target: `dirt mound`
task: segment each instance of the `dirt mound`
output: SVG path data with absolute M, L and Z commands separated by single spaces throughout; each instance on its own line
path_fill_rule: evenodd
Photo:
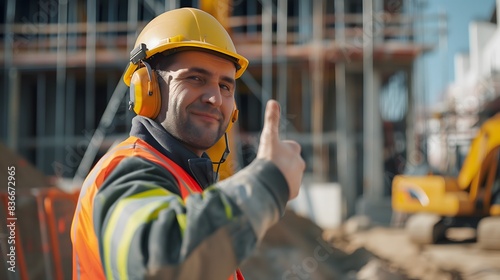
M 42 172 L 37 169 L 25 159 L 14 152 L 4 144 L 0 142 L 0 154 L 2 155 L 0 158 L 0 167 L 2 171 L 0 178 L 2 182 L 5 182 L 5 186 L 7 186 L 8 172 L 12 170 L 15 174 L 14 177 L 15 185 L 10 185 L 18 191 L 23 190 L 27 190 L 38 187 L 46 187 L 51 185 L 48 179 Z M 1 191 L 7 192 L 7 187 Z
M 247 280 L 278 279 L 288 280 L 309 279 L 327 280 L 334 279 L 409 279 L 393 268 L 385 261 L 377 257 L 361 246 L 351 251 L 345 250 L 344 246 L 335 246 L 325 239 L 325 231 L 308 219 L 300 216 L 288 210 L 282 220 L 270 229 L 253 256 L 244 263 L 241 268 Z

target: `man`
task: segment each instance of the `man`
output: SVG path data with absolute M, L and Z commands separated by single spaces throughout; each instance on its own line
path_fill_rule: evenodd
M 161 279 L 244 279 L 237 267 L 250 253 L 269 227 L 279 220 L 288 200 L 297 196 L 306 164 L 300 156 L 300 147 L 296 142 L 279 140 L 279 105 L 274 101 L 268 102 L 265 114 L 265 121 L 256 160 L 242 170 L 226 180 L 216 182 L 211 161 L 205 152 L 223 136 L 237 116 L 234 97 L 235 81 L 244 71 L 249 61 L 237 53 L 229 36 L 222 26 L 209 14 L 193 8 L 185 8 L 164 13 L 151 21 L 142 31 L 131 54 L 131 61 L 124 75 L 124 80 L 131 88 L 131 106 L 138 115 L 134 118 L 129 138 L 109 152 L 98 162 L 84 182 L 72 226 L 74 279 L 142 279 L 147 277 Z

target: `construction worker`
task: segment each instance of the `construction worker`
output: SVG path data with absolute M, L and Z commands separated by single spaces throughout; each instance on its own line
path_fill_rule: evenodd
M 138 114 L 133 120 L 129 138 L 103 156 L 84 181 L 72 225 L 73 261 L 73 279 L 244 279 L 237 267 L 249 254 L 268 229 L 281 218 L 288 201 L 297 196 L 305 167 L 298 143 L 291 141 L 281 141 L 279 135 L 279 105 L 274 99 L 267 103 L 264 125 L 256 158 L 251 164 L 227 179 L 218 182 L 212 166 L 225 160 L 226 153 L 215 163 L 204 152 L 223 137 L 237 117 L 235 102 L 235 80 L 241 76 L 248 64 L 247 59 L 237 53 L 229 35 L 215 18 L 203 11 L 192 8 L 182 8 L 161 14 L 146 25 L 138 37 L 124 76 L 125 83 L 130 86 L 130 106 Z

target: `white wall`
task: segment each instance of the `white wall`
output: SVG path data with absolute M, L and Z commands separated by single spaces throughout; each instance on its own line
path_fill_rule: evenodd
M 485 67 L 483 58 L 485 47 L 489 44 L 491 39 L 496 31 L 496 25 L 491 23 L 483 22 L 472 22 L 469 26 L 469 35 L 470 57 L 471 73 L 476 79 L 489 74 L 489 69 Z
M 455 81 L 460 82 L 458 81 L 463 81 L 470 70 L 470 59 L 468 53 L 457 53 L 454 58 L 455 74 Z
M 484 49 L 482 60 L 483 68 L 483 72 L 487 73 L 486 75 L 492 72 L 500 70 L 500 29 L 497 29 L 492 36 L 487 44 Z
M 298 197 L 293 200 L 288 204 L 290 208 L 299 214 L 308 218 L 324 229 L 339 227 L 343 221 L 344 211 L 341 187 L 338 183 L 328 182 L 326 183 L 312 183 L 309 185 L 301 187 Z

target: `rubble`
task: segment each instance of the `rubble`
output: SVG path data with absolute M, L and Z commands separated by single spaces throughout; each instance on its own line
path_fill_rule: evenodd
M 450 240 L 440 244 L 424 246 L 419 246 L 412 243 L 402 228 L 392 228 L 373 225 L 364 217 L 355 217 L 345 222 L 342 227 L 334 229 L 322 229 L 311 221 L 289 210 L 278 224 L 271 228 L 253 256 L 243 264 L 241 268 L 247 280 L 267 279 L 294 280 L 312 279 L 316 280 L 349 279 L 389 280 L 420 279 L 456 280 L 461 279 L 500 279 L 500 250 L 481 250 L 472 239 Z M 466 229 L 460 229 L 452 234 L 456 236 L 470 236 Z

